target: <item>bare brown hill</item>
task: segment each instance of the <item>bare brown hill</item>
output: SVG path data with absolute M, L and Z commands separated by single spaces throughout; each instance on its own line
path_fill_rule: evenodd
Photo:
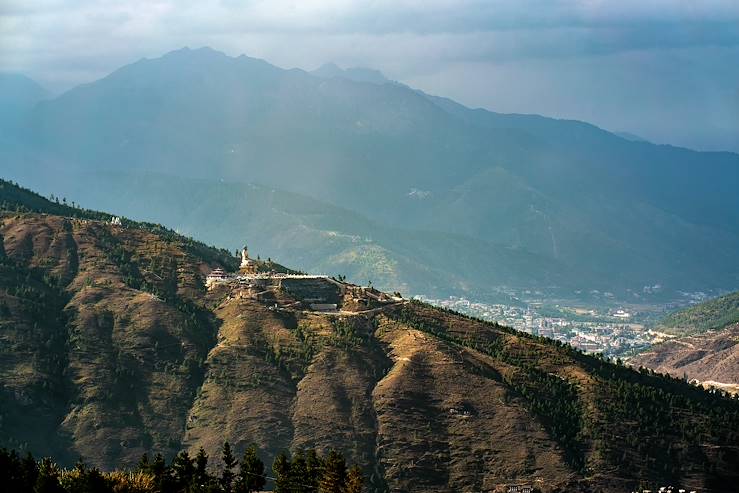
M 739 401 L 671 379 L 605 362 L 556 343 L 418 303 L 397 301 L 371 308 L 323 313 L 306 308 L 289 289 L 278 288 L 270 295 L 249 296 L 237 286 L 204 287 L 205 274 L 213 268 L 236 269 L 236 258 L 157 228 L 29 212 L 5 212 L 0 219 L 0 444 L 73 460 L 80 456 L 104 468 L 133 464 L 144 451 L 159 450 L 173 455 L 178 449 L 204 447 L 211 455 L 227 439 L 241 452 L 248 443 L 257 442 L 268 464 L 280 450 L 308 447 L 341 449 L 350 462 L 362 464 L 372 491 L 491 491 L 511 483 L 531 483 L 545 491 L 584 490 L 625 491 L 644 482 L 678 483 L 703 491 L 727 491 L 739 483 Z
M 651 368 L 659 372 L 668 373 L 677 377 L 684 377 L 691 380 L 697 380 L 707 385 L 718 387 L 735 392 L 739 391 L 739 324 L 734 324 L 720 330 L 714 330 L 692 336 L 687 336 L 667 341 L 655 346 L 648 351 L 638 355 L 629 362 L 634 365 Z

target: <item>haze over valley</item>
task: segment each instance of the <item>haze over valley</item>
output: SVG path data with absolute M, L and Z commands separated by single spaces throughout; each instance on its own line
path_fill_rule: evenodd
M 283 70 L 256 58 L 227 56 L 210 48 L 182 49 L 155 59 L 134 62 L 97 81 L 73 89 L 58 97 L 27 105 L 2 147 L 8 175 L 35 188 L 140 219 L 165 223 L 205 241 L 235 249 L 248 239 L 257 251 L 276 256 L 303 270 L 343 274 L 358 281 L 370 280 L 385 289 L 432 296 L 461 294 L 485 301 L 502 288 L 545 289 L 560 296 L 597 290 L 615 293 L 619 300 L 638 302 L 645 286 L 660 286 L 665 300 L 677 298 L 676 292 L 731 290 L 739 284 L 739 200 L 732 190 L 739 177 L 739 156 L 731 153 L 707 153 L 629 140 L 585 123 L 474 110 L 385 79 L 376 72 L 324 68 L 312 74 L 299 70 Z M 31 82 L 22 90 L 32 94 Z

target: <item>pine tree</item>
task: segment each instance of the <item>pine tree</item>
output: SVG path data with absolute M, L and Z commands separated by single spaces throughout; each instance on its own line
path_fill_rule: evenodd
M 302 451 L 298 451 L 293 456 L 291 461 L 289 474 L 290 478 L 290 491 L 293 493 L 313 493 L 308 485 L 309 478 L 308 477 L 306 460 Z
M 340 454 L 331 449 L 324 462 L 323 473 L 319 482 L 319 492 L 324 493 L 342 493 L 346 479 L 346 464 L 344 459 Z
M 264 464 L 258 457 L 256 445 L 252 444 L 245 452 L 240 465 L 240 471 L 237 478 L 235 491 L 239 493 L 252 493 L 260 490 L 264 487 L 266 482 L 264 476 Z
M 15 450 L 9 451 L 5 449 L 0 449 L 0 484 L 5 491 L 32 491 L 36 482 L 38 474 L 38 465 L 30 453 L 22 460 Z
M 193 478 L 193 482 L 197 487 L 202 488 L 206 487 L 210 482 L 211 478 L 207 471 L 208 456 L 203 448 L 200 447 L 195 459 L 195 468 Z
M 36 482 L 39 474 L 39 465 L 29 451 L 26 456 L 22 460 L 20 466 L 21 471 L 20 474 L 20 479 L 25 489 L 30 490 Z
M 363 488 L 364 480 L 361 470 L 357 465 L 354 465 L 349 471 L 347 475 L 346 484 L 346 493 L 361 493 Z
M 157 453 L 155 456 L 153 461 L 148 464 L 148 472 L 154 476 L 154 481 L 160 491 L 164 490 L 168 483 L 169 478 L 168 469 L 161 453 Z
M 274 461 L 272 469 L 275 479 L 275 485 L 274 489 L 275 493 L 290 493 L 290 462 L 287 456 L 284 452 L 282 452 L 277 455 Z
M 221 486 L 224 492 L 225 493 L 230 493 L 232 490 L 232 484 L 235 476 L 233 469 L 237 464 L 238 462 L 233 455 L 230 444 L 226 441 L 223 446 L 222 453 L 222 460 L 224 468 L 221 477 Z
M 149 470 L 156 478 L 160 478 L 165 475 L 167 467 L 164 459 L 161 453 L 157 453 L 154 458 L 153 462 L 149 465 Z
M 310 491 L 318 491 L 318 481 L 322 474 L 323 464 L 321 459 L 316 452 L 315 449 L 309 449 L 306 454 L 306 473 L 307 484 L 310 488 Z
M 186 489 L 193 481 L 195 470 L 194 460 L 190 457 L 187 451 L 182 451 L 173 459 L 172 466 L 172 470 L 177 487 L 181 489 Z
M 150 463 L 148 453 L 145 452 L 141 457 L 137 465 L 137 469 L 142 472 L 148 472 L 150 469 Z

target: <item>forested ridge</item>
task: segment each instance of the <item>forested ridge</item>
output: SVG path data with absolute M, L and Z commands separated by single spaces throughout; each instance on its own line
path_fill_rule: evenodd
M 50 202 L 6 183 L 3 187 L 22 198 L 0 215 L 0 445 L 19 454 L 6 453 L 6 459 L 20 465 L 27 453 L 53 457 L 60 467 L 37 464 L 37 470 L 57 470 L 59 478 L 145 476 L 164 470 L 173 478 L 203 451 L 220 479 L 224 439 L 239 458 L 256 443 L 259 459 L 282 470 L 302 471 L 310 450 L 327 459 L 334 449 L 365 473 L 365 491 L 487 491 L 513 483 L 533 483 L 545 491 L 610 491 L 675 483 L 704 491 L 731 491 L 739 482 L 739 401 L 724 392 L 699 388 L 679 379 L 583 354 L 569 346 L 417 302 L 405 302 L 372 312 L 339 316 L 289 309 L 275 310 L 271 303 L 235 296 L 223 289 L 205 290 L 204 275 L 216 267 L 234 269 L 236 257 L 150 225 L 81 217 L 77 207 L 55 213 L 43 212 Z M 72 466 L 81 455 L 89 463 L 82 468 Z M 30 197 L 46 205 L 32 209 Z M 149 466 L 136 466 L 145 453 Z
M 668 315 L 658 324 L 658 329 L 677 334 L 690 334 L 702 332 L 713 329 L 721 329 L 731 324 L 739 322 L 739 292 L 734 292 L 675 312 Z
M 132 227 L 149 231 L 170 240 L 183 242 L 189 251 L 210 261 L 223 263 L 233 270 L 239 262 L 226 250 L 207 246 L 203 243 L 178 234 L 174 231 L 160 224 L 136 221 L 104 212 L 84 208 L 65 198 L 52 196 L 48 199 L 11 181 L 0 178 L 0 211 L 22 213 L 40 213 L 66 217 L 73 219 L 82 219 L 109 222 L 115 217 L 121 221 L 121 226 Z M 110 255 L 116 255 L 112 251 Z

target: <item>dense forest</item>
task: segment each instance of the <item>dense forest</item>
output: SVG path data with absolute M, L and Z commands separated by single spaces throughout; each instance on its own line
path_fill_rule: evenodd
M 721 329 L 731 324 L 739 322 L 739 292 L 734 292 L 670 314 L 663 319 L 659 325 L 660 329 L 681 335 L 702 332 L 713 329 Z
M 187 451 L 181 451 L 168 463 L 160 453 L 152 457 L 144 453 L 135 469 L 106 472 L 88 465 L 81 458 L 71 469 L 62 468 L 50 458 L 35 459 L 30 453 L 22 457 L 14 450 L 0 449 L 0 483 L 5 491 L 16 493 L 249 493 L 261 491 L 267 486 L 277 493 L 361 493 L 365 481 L 359 466 L 348 467 L 342 454 L 332 449 L 323 457 L 313 449 L 297 451 L 291 456 L 284 451 L 275 458 L 271 472 L 266 471 L 255 444 L 248 447 L 240 460 L 236 458 L 230 443 L 224 442 L 218 466 L 210 465 L 208 454 L 201 448 L 193 458 Z

